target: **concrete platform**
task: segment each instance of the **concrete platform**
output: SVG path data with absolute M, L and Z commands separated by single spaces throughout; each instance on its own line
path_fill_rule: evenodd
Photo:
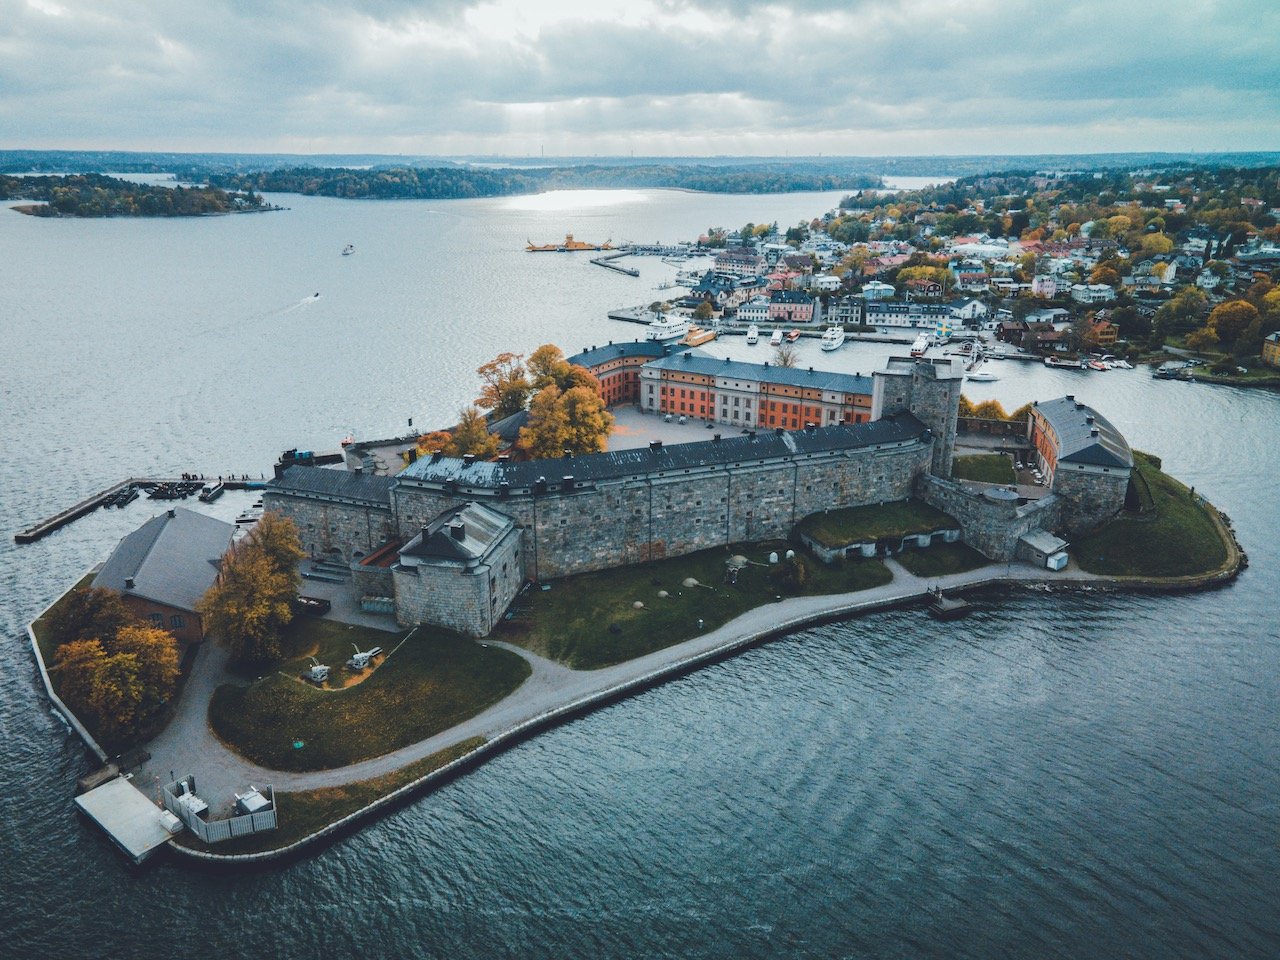
M 129 781 L 121 776 L 75 798 L 76 805 L 103 830 L 118 848 L 136 864 L 142 863 L 166 844 L 173 836 L 163 825 L 162 818 L 167 814 Z

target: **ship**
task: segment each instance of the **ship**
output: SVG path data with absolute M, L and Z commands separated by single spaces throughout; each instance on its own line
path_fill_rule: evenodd
M 833 351 L 838 349 L 842 346 L 846 339 L 844 329 L 842 325 L 832 325 L 826 329 L 821 340 L 821 349 L 825 351 Z
M 688 332 L 681 342 L 682 343 L 692 347 L 700 346 L 717 338 L 717 332 L 713 330 L 707 330 L 695 325 L 689 325 Z
M 576 240 L 572 234 L 567 234 L 564 241 L 560 243 L 537 245 L 530 240 L 527 241 L 526 252 L 580 252 L 603 251 L 615 249 L 608 240 L 603 244 L 592 244 Z
M 910 357 L 923 357 L 928 349 L 929 343 L 929 339 L 927 334 L 921 332 L 911 346 L 910 353 Z
M 684 318 L 670 315 L 659 315 L 658 319 L 649 325 L 646 334 L 646 339 L 650 341 L 663 341 L 683 338 L 689 331 L 689 324 Z

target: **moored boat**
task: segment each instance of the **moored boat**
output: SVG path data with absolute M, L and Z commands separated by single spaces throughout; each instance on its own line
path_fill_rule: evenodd
M 748 328 L 746 335 L 746 342 L 750 345 L 755 345 L 759 339 L 759 327 L 755 324 L 751 324 Z
M 688 332 L 681 342 L 690 346 L 696 347 L 714 340 L 717 336 L 717 332 L 713 330 L 707 330 L 695 325 L 689 325 Z
M 821 349 L 825 351 L 833 351 L 838 349 L 845 341 L 846 335 L 842 325 L 832 325 L 825 330 L 821 340 Z
M 656 320 L 647 327 L 646 339 L 652 341 L 678 340 L 689 333 L 689 324 L 684 318 L 676 316 L 660 314 Z
M 801 337 L 801 333 L 798 329 L 794 329 L 786 333 L 786 340 L 790 343 L 794 343 Z
M 770 339 L 770 346 L 778 346 L 782 344 L 783 340 L 783 332 L 779 329 L 775 329 L 772 333 Z
M 928 349 L 929 343 L 928 334 L 920 333 L 910 347 L 910 357 L 923 357 Z
M 202 489 L 198 497 L 199 501 L 208 503 L 217 500 L 225 491 L 225 484 L 218 482 L 206 486 Z

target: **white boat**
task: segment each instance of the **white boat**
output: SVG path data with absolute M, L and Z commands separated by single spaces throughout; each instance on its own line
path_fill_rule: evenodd
M 1000 376 L 990 371 L 977 369 L 966 374 L 964 379 L 975 382 L 992 382 L 998 380 Z
M 748 328 L 746 336 L 746 342 L 750 345 L 755 345 L 759 339 L 759 327 L 755 324 L 751 324 Z
M 821 349 L 825 351 L 833 351 L 838 349 L 845 341 L 846 336 L 843 326 L 839 325 L 832 325 L 825 330 L 821 340 Z
M 776 329 L 771 333 L 770 344 L 772 346 L 780 346 L 783 341 L 783 333 L 780 329 Z
M 1112 363 L 1112 367 L 1119 369 L 1133 369 L 1132 364 L 1125 360 L 1117 360 Z
M 923 357 L 928 349 L 929 343 L 929 338 L 927 334 L 921 333 L 915 340 L 910 349 L 910 357 Z
M 355 251 L 353 244 L 347 244 L 342 251 L 342 256 L 347 256 L 352 255 Z
M 659 315 L 657 319 L 649 325 L 647 332 L 646 339 L 650 341 L 663 341 L 683 338 L 689 333 L 689 323 L 682 317 L 667 315 Z

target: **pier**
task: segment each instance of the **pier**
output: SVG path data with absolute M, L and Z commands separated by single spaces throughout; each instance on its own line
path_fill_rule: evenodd
M 639 271 L 632 268 L 624 267 L 613 262 L 629 255 L 629 251 L 623 251 L 592 259 L 590 263 L 633 277 L 640 277 Z
M 170 478 L 129 478 L 116 483 L 41 521 L 15 534 L 14 541 L 19 544 L 33 543 L 114 500 L 128 490 L 152 490 L 167 484 L 175 485 L 195 482 L 196 475 L 190 474 L 184 477 Z M 243 474 L 241 480 L 233 477 L 222 478 L 220 482 L 225 489 L 238 490 L 255 489 L 265 486 L 265 479 L 245 479 Z

